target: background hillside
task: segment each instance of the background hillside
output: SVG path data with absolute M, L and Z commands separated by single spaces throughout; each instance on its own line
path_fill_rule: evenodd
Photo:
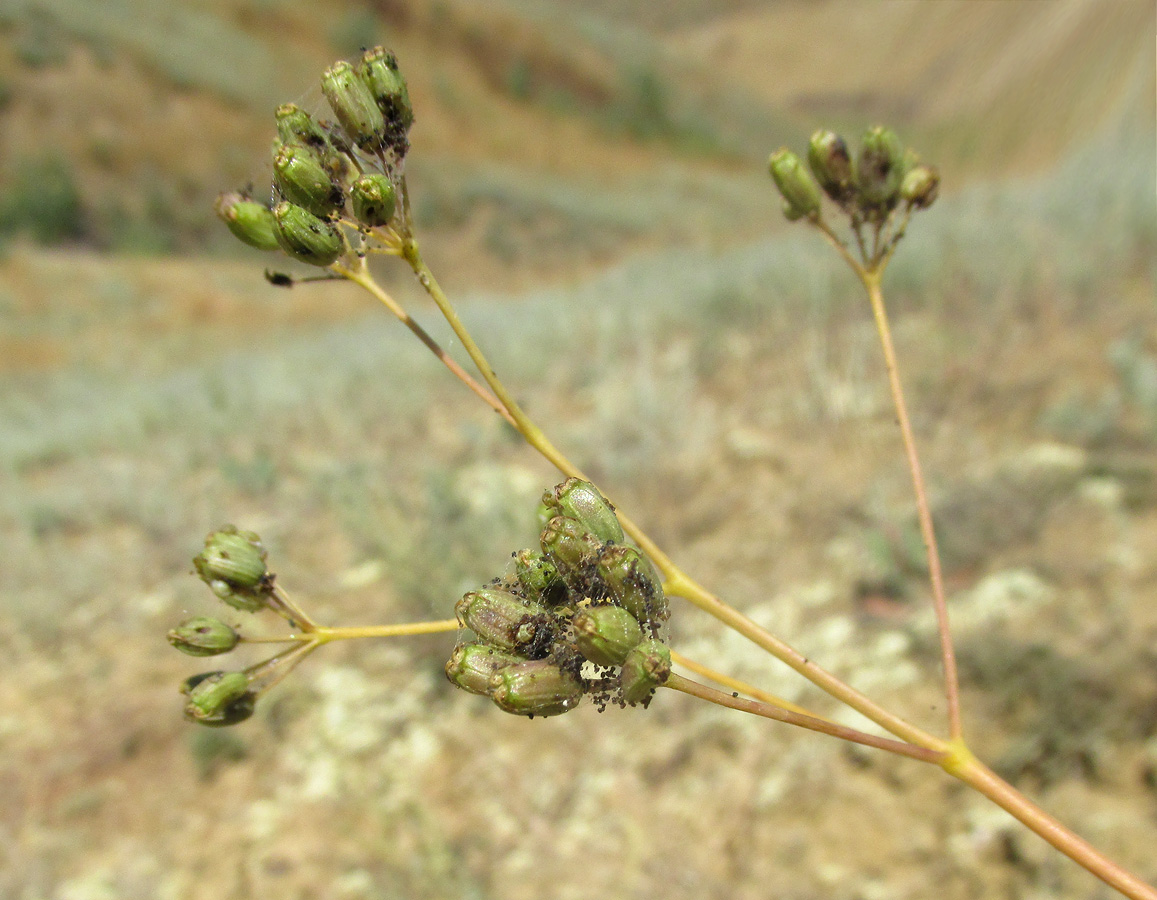
M 1143 0 L 1023 2 L 384 0 L 373 4 L 295 0 L 6 0 L 0 4 L 0 612 L 0 897 L 33 900 L 236 897 L 365 898 L 944 898 L 1101 896 L 1091 879 L 933 772 L 662 695 L 646 713 L 579 711 L 553 721 L 518 722 L 448 688 L 441 674 L 450 639 L 327 648 L 278 689 L 242 729 L 209 733 L 181 722 L 176 684 L 197 669 L 161 637 L 177 620 L 214 609 L 188 565 L 207 529 L 232 520 L 262 532 L 282 582 L 324 621 L 355 624 L 444 616 L 462 591 L 498 573 L 511 551 L 533 541 L 536 496 L 556 479 L 353 287 L 274 289 L 260 275 L 271 259 L 236 243 L 210 213 L 218 190 L 267 181 L 273 106 L 287 100 L 321 107 L 316 77 L 334 58 L 381 41 L 398 51 L 418 114 L 408 171 L 425 251 L 505 377 L 550 434 L 693 574 L 805 652 L 904 714 L 935 728 L 942 700 L 908 486 L 871 329 L 851 278 L 816 237 L 783 221 L 765 171 L 767 153 L 826 124 L 849 134 L 884 120 L 944 172 L 943 199 L 914 223 L 886 282 L 945 552 L 965 683 L 966 722 L 983 756 L 1064 820 L 1152 881 L 1157 820 L 1157 360 L 1154 7 Z M 691 610 L 679 609 L 672 639 L 680 651 L 810 705 L 824 702 Z M 382 278 L 439 336 L 444 333 L 404 272 L 383 265 Z

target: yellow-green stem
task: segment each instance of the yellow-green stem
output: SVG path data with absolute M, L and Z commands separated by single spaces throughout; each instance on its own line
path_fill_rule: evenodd
M 264 636 L 256 637 L 244 636 L 240 639 L 246 643 L 312 643 L 318 646 L 335 641 L 364 638 L 381 638 L 423 635 L 445 633 L 459 630 L 463 626 L 455 619 L 371 626 L 327 627 L 314 625 L 311 630 L 280 636 Z
M 333 627 L 317 627 L 311 636 L 322 644 L 337 640 L 368 638 L 380 638 L 436 634 L 457 631 L 463 626 L 455 619 L 373 626 Z
M 941 764 L 943 769 L 990 799 L 1063 854 L 1076 862 L 1092 874 L 1131 900 L 1157 900 L 1157 890 L 1108 858 L 1086 841 L 1043 810 L 981 763 L 961 741 L 955 741 Z
M 672 650 L 671 657 L 674 663 L 711 681 L 759 701 L 817 719 L 825 720 L 825 718 L 806 708 L 737 679 L 688 658 Z
M 941 763 L 943 752 L 866 733 L 813 716 L 803 714 L 774 705 L 725 693 L 690 680 L 673 673 L 663 686 L 729 708 L 801 727 L 851 742 L 872 747 L 927 762 Z
M 919 526 L 926 550 L 934 609 L 937 621 L 944 675 L 950 737 L 955 740 L 962 738 L 958 675 L 954 647 L 951 636 L 940 560 L 926 487 L 905 400 L 894 347 L 881 288 L 883 266 L 870 270 L 859 269 L 858 273 L 868 293 L 874 319 L 884 355 L 887 375 L 915 493 Z

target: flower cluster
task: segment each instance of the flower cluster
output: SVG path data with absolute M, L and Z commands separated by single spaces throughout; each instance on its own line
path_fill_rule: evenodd
M 671 658 L 661 633 L 669 614 L 667 600 L 654 566 L 634 547 L 627 544 L 613 506 L 588 482 L 572 477 L 544 494 L 540 512 L 545 521 L 538 547 L 515 552 L 511 573 L 464 595 L 455 608 L 460 623 L 474 633 L 475 639 L 458 643 L 446 665 L 449 681 L 469 692 L 488 696 L 504 711 L 527 716 L 554 716 L 575 708 L 584 695 L 590 695 L 602 710 L 609 703 L 647 706 L 655 690 L 670 676 Z
M 319 121 L 294 104 L 284 104 L 275 111 L 278 136 L 272 147 L 273 179 L 270 203 L 253 198 L 249 192 L 227 192 L 219 196 L 215 210 L 238 239 L 263 251 L 282 251 L 295 260 L 326 268 L 356 249 L 346 229 L 364 236 L 389 225 L 397 212 L 400 168 L 409 146 L 408 133 L 414 119 L 407 88 L 393 53 L 380 46 L 365 51 L 356 65 L 344 60 L 334 64 L 322 75 L 321 88 L 337 121 Z

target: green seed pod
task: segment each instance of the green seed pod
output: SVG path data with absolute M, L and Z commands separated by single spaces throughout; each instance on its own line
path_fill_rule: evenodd
M 668 602 L 662 588 L 661 579 L 650 560 L 633 547 L 622 545 L 614 545 L 603 548 L 598 557 L 596 568 L 597 575 L 606 587 L 610 600 L 627 611 L 653 635 L 669 617 Z
M 365 51 L 357 70 L 384 116 L 388 128 L 404 137 L 413 122 L 413 113 L 406 83 L 400 72 L 395 55 L 380 45 Z
M 545 660 L 536 660 L 519 663 L 502 669 L 491 678 L 490 694 L 495 703 L 506 712 L 528 716 L 552 716 L 564 713 L 576 707 L 582 698 L 583 690 L 581 682 L 572 674 Z
M 273 209 L 276 226 L 275 234 L 281 247 L 287 255 L 302 262 L 321 267 L 328 266 L 337 260 L 347 248 L 340 228 L 314 215 L 302 207 L 284 201 Z
M 878 126 L 868 130 L 864 135 L 856 169 L 859 198 L 866 211 L 877 215 L 893 208 L 898 198 L 903 172 L 904 148 L 896 134 L 888 127 Z
M 534 602 L 525 600 L 508 591 L 495 588 L 485 588 L 465 594 L 456 606 L 457 618 L 467 627 L 474 631 L 483 642 L 498 649 L 517 653 L 526 658 L 537 658 L 545 655 L 549 650 L 553 636 L 549 616 L 544 607 Z
M 589 532 L 604 542 L 623 542 L 624 534 L 613 507 L 590 482 L 571 477 L 543 495 L 542 502 L 557 514 L 575 519 Z
M 219 195 L 214 206 L 215 212 L 225 223 L 231 232 L 244 243 L 265 251 L 277 250 L 279 246 L 274 231 L 275 225 L 272 211 L 265 205 L 249 199 L 237 192 L 226 192 Z
M 916 209 L 924 209 L 930 206 L 937 198 L 940 179 L 938 172 L 935 168 L 923 165 L 916 165 L 907 172 L 901 184 L 900 193 L 902 199 Z
M 842 137 L 832 131 L 820 130 L 814 133 L 809 141 L 808 160 L 811 169 L 820 185 L 830 198 L 840 204 L 846 203 L 854 196 L 855 188 L 852 162 L 846 143 Z
M 608 605 L 587 608 L 576 614 L 572 620 L 576 646 L 585 659 L 599 666 L 621 666 L 628 655 L 643 639 L 643 631 L 635 617 L 621 607 Z
M 445 667 L 447 678 L 458 687 L 475 694 L 489 694 L 491 678 L 501 669 L 525 661 L 520 657 L 482 643 L 472 642 L 457 645 L 454 649 Z
M 548 560 L 554 564 L 562 577 L 571 584 L 593 562 L 604 544 L 576 520 L 569 517 L 556 515 L 548 521 L 540 536 L 541 547 Z
M 781 148 L 769 157 L 769 171 L 785 202 L 784 207 L 785 215 L 792 220 L 805 216 L 815 216 L 820 212 L 821 196 L 819 187 L 805 168 L 798 156 L 786 148 Z
M 309 113 L 292 103 L 280 105 L 275 112 L 278 134 L 281 142 L 286 144 L 301 143 L 320 151 L 331 147 L 328 134 L 323 127 L 316 122 Z
M 514 556 L 515 568 L 515 576 L 528 598 L 536 600 L 546 605 L 556 605 L 566 600 L 565 587 L 555 565 L 538 550 L 528 548 L 517 552 Z
M 620 680 L 624 702 L 631 706 L 640 705 L 647 706 L 656 688 L 666 682 L 671 672 L 671 660 L 669 648 L 659 640 L 645 640 L 629 653 L 623 664 Z
M 344 196 L 340 185 L 335 180 L 316 150 L 304 144 L 296 143 L 280 144 L 276 144 L 273 165 L 275 185 L 283 198 L 319 217 L 330 216 L 344 205 Z
M 222 726 L 236 724 L 252 715 L 256 699 L 249 690 L 249 679 L 243 672 L 222 672 L 218 671 L 189 678 L 182 687 L 182 693 L 186 694 L 188 699 L 185 706 L 185 717 L 191 721 L 212 726 Z
M 240 531 L 235 526 L 227 525 L 207 536 L 204 549 L 193 560 L 194 567 L 201 578 L 220 599 L 237 609 L 253 612 L 266 607 L 272 580 L 266 569 L 266 552 L 256 534 L 249 531 Z
M 217 655 L 229 652 L 236 646 L 240 639 L 238 633 L 226 623 L 218 619 L 207 617 L 196 617 L 185 621 L 168 632 L 167 638 L 174 647 L 187 654 L 200 657 Z
M 383 115 L 368 87 L 348 62 L 340 60 L 324 72 L 321 82 L 321 88 L 337 118 L 352 142 L 363 149 L 374 151 L 380 149 L 383 145 L 385 122 Z
M 387 225 L 393 217 L 396 203 L 395 187 L 386 175 L 374 173 L 361 176 L 350 186 L 350 196 L 354 217 L 362 224 L 371 228 Z

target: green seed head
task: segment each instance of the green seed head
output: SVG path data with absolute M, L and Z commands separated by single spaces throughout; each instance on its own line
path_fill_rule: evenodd
M 406 149 L 406 135 L 413 122 L 413 112 L 405 80 L 401 74 L 394 54 L 385 48 L 378 46 L 366 51 L 357 69 L 358 74 L 367 86 L 383 115 L 386 123 L 387 142 L 403 155 Z
M 181 690 L 187 697 L 184 716 L 191 721 L 210 726 L 227 726 L 243 721 L 252 715 L 256 698 L 249 690 L 249 678 L 243 673 L 217 671 L 192 677 L 185 682 Z
M 618 666 L 623 664 L 629 654 L 643 639 L 643 632 L 637 620 L 626 610 L 617 606 L 608 605 L 588 608 L 577 613 L 571 620 L 577 648 L 584 658 L 598 666 Z
M 591 483 L 572 477 L 543 494 L 543 503 L 557 514 L 575 519 L 589 532 L 604 542 L 623 542 L 624 534 L 613 507 Z
M 275 147 L 273 166 L 275 184 L 283 198 L 319 217 L 330 216 L 344 205 L 343 191 L 317 151 L 308 145 L 299 143 L 277 143 Z
M 548 717 L 561 714 L 575 708 L 579 703 L 583 694 L 582 684 L 574 675 L 545 660 L 537 660 L 519 663 L 503 668 L 492 677 L 490 685 L 490 694 L 495 703 L 504 711 L 519 715 Z
M 456 606 L 457 617 L 462 624 L 471 629 L 484 643 L 501 650 L 517 653 L 526 658 L 537 658 L 545 655 L 549 650 L 553 635 L 549 617 L 544 607 L 537 603 L 523 599 L 508 591 L 496 588 L 485 588 L 465 594 Z
M 361 224 L 371 228 L 387 225 L 393 217 L 396 204 L 395 188 L 387 175 L 374 173 L 362 176 L 353 182 L 350 188 L 351 203 L 354 216 Z
M 861 203 L 869 214 L 877 217 L 893 208 L 897 201 L 904 169 L 904 148 L 896 134 L 888 127 L 878 126 L 868 130 L 864 135 L 856 169 L 857 183 Z
M 274 231 L 275 224 L 272 211 L 263 204 L 254 201 L 237 192 L 224 192 L 217 198 L 214 208 L 216 213 L 238 239 L 249 245 L 265 251 L 277 250 L 279 246 Z
M 592 534 L 577 520 L 569 517 L 556 515 L 548 521 L 540 536 L 541 547 L 546 557 L 557 569 L 564 579 L 571 581 L 593 562 L 603 545 L 602 541 Z
M 566 595 L 565 588 L 557 569 L 553 563 L 544 557 L 541 551 L 529 548 L 519 551 L 514 555 L 515 569 L 515 576 L 528 598 L 536 600 L 546 605 L 554 605 L 565 600 Z
M 630 652 L 624 662 L 620 678 L 623 700 L 630 706 L 640 705 L 647 706 L 656 688 L 666 682 L 671 672 L 671 661 L 670 652 L 666 645 L 657 640 L 645 640 Z
M 179 650 L 193 656 L 213 656 L 229 652 L 236 646 L 240 638 L 237 632 L 223 621 L 208 617 L 195 617 L 184 622 L 170 631 L 167 636 L 170 643 Z
M 785 215 L 792 220 L 805 216 L 814 216 L 819 214 L 821 203 L 821 198 L 819 186 L 805 168 L 797 155 L 785 148 L 781 148 L 769 157 L 769 171 L 784 200 Z
M 266 552 L 257 535 L 252 532 L 239 530 L 234 526 L 228 525 L 207 535 L 204 549 L 192 560 L 197 573 L 216 595 L 234 608 L 252 612 L 267 606 L 272 581 L 266 570 Z
M 321 88 L 335 115 L 351 141 L 364 150 L 376 151 L 383 147 L 385 135 L 385 119 L 367 84 L 360 78 L 354 68 L 347 61 L 338 61 L 322 75 Z
M 916 165 L 907 172 L 901 184 L 900 193 L 902 199 L 916 209 L 924 209 L 930 206 L 937 198 L 940 179 L 938 171 L 932 167 L 924 165 Z
M 811 135 L 808 151 L 808 161 L 811 169 L 820 185 L 830 198 L 841 204 L 848 202 L 854 196 L 855 188 L 852 161 L 846 143 L 842 137 L 832 131 L 820 130 Z
M 614 545 L 601 549 L 597 561 L 596 570 L 599 578 L 605 586 L 611 601 L 631 614 L 650 634 L 655 635 L 669 616 L 668 602 L 663 590 L 660 577 L 648 558 L 632 547 L 621 545 Z
M 292 103 L 280 105 L 275 112 L 279 140 L 286 144 L 300 143 L 321 151 L 330 148 L 330 141 L 327 132 L 312 117 L 309 113 Z
M 275 234 L 282 249 L 291 257 L 307 264 L 323 267 L 331 264 L 339 258 L 346 248 L 344 238 L 339 227 L 318 217 L 301 207 L 284 201 L 273 209 L 276 227 Z
M 489 694 L 491 678 L 500 670 L 525 660 L 517 655 L 499 650 L 484 643 L 472 642 L 458 645 L 453 651 L 445 667 L 447 678 L 458 687 L 475 694 Z

